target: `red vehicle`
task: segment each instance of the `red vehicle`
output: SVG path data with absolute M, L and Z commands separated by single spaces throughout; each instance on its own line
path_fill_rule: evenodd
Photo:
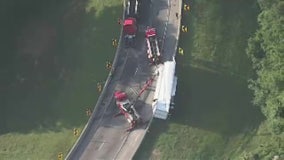
M 127 44 L 132 44 L 134 40 L 135 36 L 136 38 L 137 28 L 136 19 L 132 17 L 125 19 L 123 25 L 124 34 L 125 36 L 124 35 Z
M 133 104 L 131 104 L 125 92 L 117 91 L 114 94 L 116 100 L 116 104 L 118 107 L 120 111 L 116 116 L 121 115 L 123 114 L 126 119 L 131 125 L 129 129 L 127 129 L 127 131 L 131 131 L 141 120 L 140 116 L 137 112 Z
M 161 56 L 159 48 L 157 39 L 156 30 L 157 29 L 148 27 L 146 30 L 146 38 L 147 50 L 147 54 L 148 60 L 149 58 L 151 62 L 155 64 L 161 63 L 160 62 L 160 58 Z
M 135 107 L 136 102 L 142 94 L 147 88 L 147 87 L 151 85 L 154 79 L 154 77 L 152 77 L 152 78 L 148 80 L 141 90 L 136 98 L 132 104 L 128 98 L 126 93 L 121 91 L 117 91 L 114 93 L 115 101 L 116 99 L 116 104 L 119 110 L 119 113 L 116 114 L 115 117 L 120 115 L 124 115 L 124 116 L 128 122 L 131 126 L 126 130 L 128 131 L 132 131 L 139 123 L 143 123 L 141 117 L 136 110 Z
M 137 19 L 139 16 L 139 10 L 141 5 L 140 0 L 128 0 L 126 3 L 126 12 L 125 17 L 126 17 L 123 24 L 124 36 L 126 41 L 126 45 L 132 45 L 136 36 L 137 32 Z

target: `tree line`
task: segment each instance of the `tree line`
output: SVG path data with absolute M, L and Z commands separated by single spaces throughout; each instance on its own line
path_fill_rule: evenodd
M 258 17 L 259 28 L 255 33 L 249 40 L 248 44 L 247 53 L 249 57 L 252 62 L 255 75 L 249 81 L 249 88 L 254 92 L 254 96 L 253 103 L 258 106 L 260 106 L 262 111 L 265 116 L 270 130 L 272 134 L 280 135 L 284 130 L 284 25 L 284 1 L 280 0 L 260 0 L 258 1 L 261 11 Z

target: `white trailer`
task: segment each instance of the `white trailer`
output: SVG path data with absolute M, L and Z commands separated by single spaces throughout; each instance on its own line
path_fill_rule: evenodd
M 163 119 L 167 119 L 170 109 L 171 108 L 173 103 L 173 99 L 175 95 L 177 82 L 177 77 L 175 76 L 175 72 L 176 62 L 174 61 L 167 61 L 165 62 L 159 66 L 159 76 L 157 81 L 156 88 L 154 96 L 154 101 L 152 105 L 154 106 L 154 117 L 157 118 Z

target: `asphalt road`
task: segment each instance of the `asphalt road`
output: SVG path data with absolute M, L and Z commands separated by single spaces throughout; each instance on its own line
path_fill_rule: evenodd
M 140 125 L 130 133 L 125 131 L 129 127 L 129 123 L 125 120 L 123 116 L 113 117 L 119 111 L 115 104 L 113 96 L 114 91 L 119 90 L 123 91 L 127 93 L 131 101 L 135 99 L 146 81 L 156 73 L 156 67 L 151 65 L 146 55 L 145 35 L 144 31 L 147 26 L 153 26 L 157 28 L 161 44 L 164 60 L 170 60 L 174 55 L 179 32 L 179 22 L 175 15 L 176 12 L 179 12 L 179 5 L 174 3 L 182 2 L 178 0 L 172 0 L 169 4 L 169 0 L 154 0 L 150 4 L 150 0 L 149 3 L 143 4 L 143 11 L 139 24 L 139 33 L 137 36 L 136 46 L 133 48 L 129 48 L 121 47 L 119 51 L 119 57 L 117 63 L 117 67 L 112 79 L 106 89 L 106 93 L 96 111 L 92 117 L 94 117 L 90 123 L 84 135 L 72 152 L 68 159 L 76 160 L 79 159 L 83 160 L 104 159 L 102 160 L 119 159 L 126 160 L 132 158 L 140 145 L 145 135 L 153 117 L 152 105 L 152 98 L 154 93 L 156 80 L 153 83 L 142 95 L 137 102 L 135 107 L 145 123 Z M 123 41 L 120 43 L 123 45 Z

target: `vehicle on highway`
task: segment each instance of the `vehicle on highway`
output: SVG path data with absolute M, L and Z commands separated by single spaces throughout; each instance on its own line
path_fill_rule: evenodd
M 125 40 L 126 46 L 133 46 L 137 32 L 137 28 L 136 19 L 132 17 L 125 19 L 123 25 L 124 36 Z
M 147 52 L 147 56 L 148 58 L 152 63 L 157 65 L 157 64 L 161 63 L 161 54 L 159 48 L 157 39 L 156 30 L 155 28 L 147 27 L 146 31 L 145 32 L 146 38 Z
M 127 131 L 131 131 L 139 124 L 144 124 L 144 123 L 141 117 L 137 111 L 136 112 L 135 106 L 137 101 L 142 94 L 152 83 L 156 75 L 155 75 L 148 80 L 146 82 L 140 91 L 138 95 L 133 102 L 130 102 L 126 93 L 122 91 L 115 91 L 114 95 L 115 101 L 116 99 L 116 104 L 119 110 L 119 114 L 118 112 L 114 117 L 121 116 L 119 115 L 124 115 L 124 116 L 128 122 L 129 123 L 131 124 Z
M 126 44 L 126 46 L 133 46 L 135 37 L 136 37 L 137 31 L 137 20 L 139 17 L 140 8 L 141 4 L 140 0 L 128 0 L 126 3 L 126 8 L 125 19 L 123 25 L 124 36 Z
M 127 131 L 131 131 L 134 127 L 135 128 L 138 123 L 142 121 L 141 120 L 140 116 L 136 110 L 134 106 L 127 97 L 127 94 L 124 92 L 120 91 L 116 91 L 114 94 L 116 102 L 116 104 L 119 109 L 120 110 L 118 114 L 115 115 L 115 117 L 120 115 L 124 115 L 124 116 L 129 123 L 131 124 L 130 128 L 127 129 Z

